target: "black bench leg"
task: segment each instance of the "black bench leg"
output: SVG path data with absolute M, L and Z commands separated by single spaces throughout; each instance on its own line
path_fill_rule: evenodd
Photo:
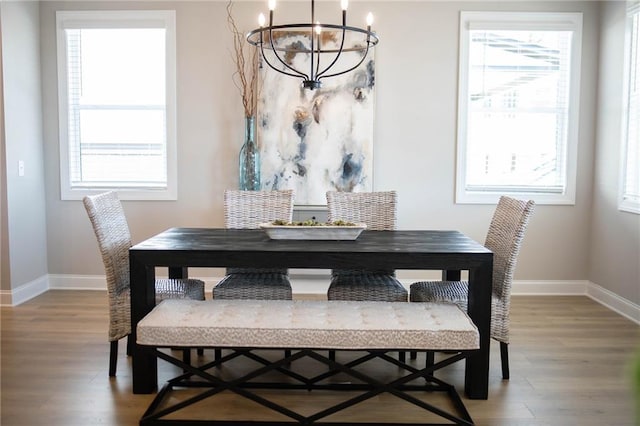
M 329 358 L 330 360 L 335 362 L 336 356 L 336 352 L 332 350 L 330 350 L 329 353 Z
M 406 362 L 406 352 L 402 351 L 401 351 L 398 353 L 399 357 L 399 361 L 404 362 L 402 363 Z
M 508 344 L 503 342 L 500 342 L 501 361 L 502 367 L 502 375 L 504 380 L 509 380 L 510 376 L 509 368 L 508 351 Z
M 417 359 L 417 351 L 411 351 L 410 354 L 410 359 L 413 360 Z
M 183 361 L 186 365 L 187 364 L 191 365 L 191 350 L 189 349 L 183 349 Z M 186 372 L 188 371 L 184 370 L 182 371 Z
M 427 368 L 433 366 L 434 364 L 434 356 L 435 352 L 433 351 L 427 351 L 426 354 L 426 363 L 425 365 Z
M 358 364 L 383 356 L 388 360 L 395 362 L 387 355 L 388 351 L 370 350 L 371 359 L 368 355 L 346 364 L 333 363 L 323 356 L 310 349 L 300 349 L 294 358 L 310 357 L 328 366 L 332 371 L 339 370 L 365 383 L 365 388 L 359 383 L 343 383 L 338 389 L 357 392 L 368 391 L 355 398 L 345 400 L 316 413 L 311 417 L 302 416 L 286 406 L 267 400 L 252 392 L 245 390 L 240 395 L 247 399 L 286 415 L 297 421 L 285 422 L 289 424 L 315 424 L 317 420 L 357 404 L 362 400 L 381 393 L 391 393 L 416 406 L 448 420 L 454 423 L 427 423 L 438 424 L 474 425 L 473 421 L 454 386 L 434 377 L 432 373 L 425 373 L 425 370 L 404 365 L 410 374 L 396 380 L 390 377 L 390 381 L 380 382 L 372 376 L 356 370 Z M 208 365 L 198 368 L 189 368 L 190 372 L 206 380 L 196 387 L 212 388 L 199 396 L 180 402 L 169 403 L 169 395 L 175 387 L 195 387 L 195 383 L 181 376 L 171 379 L 156 396 L 140 421 L 140 425 L 179 424 L 210 424 L 205 420 L 167 419 L 163 417 L 214 395 L 219 387 L 233 389 L 253 388 L 251 379 L 269 370 L 279 370 L 283 360 L 272 363 L 256 355 L 256 360 L 264 364 L 240 379 L 235 378 L 228 381 L 205 374 Z M 428 392 L 436 391 L 445 392 L 448 397 L 448 404 L 453 406 L 454 411 L 446 411 L 412 396 L 408 392 L 423 389 Z M 310 391 L 317 389 L 328 389 L 325 384 L 319 383 L 317 378 L 307 378 L 301 374 L 287 375 L 299 381 L 309 381 L 303 388 L 296 383 L 288 387 L 289 382 L 264 383 L 264 389 L 304 389 Z M 441 360 L 438 364 L 438 369 L 459 361 L 463 360 L 469 355 L 464 351 L 444 351 L 455 355 Z M 225 425 L 237 424 L 250 425 L 273 425 L 281 423 L 266 421 L 237 421 L 233 422 L 215 421 L 210 423 Z M 178 366 L 184 364 L 172 356 L 156 350 L 157 357 Z M 428 383 L 425 387 L 405 386 L 409 381 L 423 377 Z M 434 362 L 434 351 L 428 351 L 427 362 Z M 381 425 L 382 423 L 359 423 L 357 425 Z M 407 350 L 395 350 L 406 355 Z M 324 424 L 339 424 L 332 422 L 320 422 Z M 230 348 L 234 351 L 243 349 Z M 402 422 L 393 424 L 410 424 Z M 347 423 L 353 426 L 357 423 Z M 336 351 L 330 350 L 334 355 Z

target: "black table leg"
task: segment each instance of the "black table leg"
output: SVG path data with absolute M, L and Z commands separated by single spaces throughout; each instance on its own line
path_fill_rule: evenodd
M 136 331 L 137 323 L 148 313 L 152 310 L 155 305 L 155 268 L 146 266 L 135 258 L 135 255 L 130 253 L 130 272 L 131 302 L 132 306 L 131 313 L 131 338 L 134 343 L 132 353 L 132 368 L 133 394 L 146 394 L 153 393 L 157 388 L 157 359 L 153 351 L 136 344 Z
M 442 271 L 442 280 L 445 281 L 460 281 L 461 279 L 461 271 L 459 270 L 446 270 Z
M 169 278 L 174 279 L 187 278 L 188 276 L 188 268 L 186 267 L 170 267 L 168 268 L 169 272 Z
M 478 328 L 480 341 L 480 350 L 467 358 L 465 372 L 465 393 L 471 399 L 488 399 L 488 391 L 489 361 L 490 339 L 491 297 L 493 263 L 485 261 L 481 266 L 469 271 L 468 314 Z

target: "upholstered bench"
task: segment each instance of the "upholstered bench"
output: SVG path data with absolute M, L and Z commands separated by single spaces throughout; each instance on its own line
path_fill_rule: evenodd
M 474 424 L 454 387 L 433 376 L 435 370 L 465 358 L 479 347 L 478 331 L 466 314 L 453 304 L 334 301 L 272 300 L 212 300 L 208 301 L 166 300 L 154 308 L 137 326 L 137 343 L 155 351 L 158 357 L 182 368 L 186 373 L 168 381 L 142 418 L 140 424 L 165 424 L 176 420 L 174 415 L 169 421 L 162 417 L 181 409 L 191 402 L 176 404 L 167 408 L 162 400 L 175 388 L 204 387 L 214 388 L 210 395 L 225 390 L 237 393 L 292 418 L 279 424 L 332 424 L 318 420 L 384 392 L 389 392 L 456 424 Z M 360 390 L 363 395 L 310 416 L 304 416 L 255 394 L 248 389 L 273 387 L 279 389 L 334 390 Z M 231 348 L 230 354 L 210 363 L 197 367 L 189 365 L 159 349 L 178 347 Z M 397 350 L 434 351 L 447 351 L 450 357 L 431 366 L 419 369 L 385 354 Z M 352 367 L 372 359 L 382 359 L 398 366 L 406 375 L 382 384 L 379 378 L 366 375 Z M 216 374 L 216 367 L 239 356 L 247 356 L 260 364 L 259 368 L 241 377 L 226 381 Z M 407 395 L 417 390 L 423 392 L 443 391 L 448 394 L 459 415 L 454 414 Z M 310 357 L 328 366 L 328 372 L 306 379 L 299 370 L 294 372 L 295 361 L 305 357 Z M 365 353 L 361 358 L 341 364 L 322 355 L 325 350 L 360 351 Z M 292 349 L 294 354 L 271 362 L 255 352 L 259 350 Z M 258 375 L 275 370 L 283 374 L 286 380 L 270 383 L 253 381 Z M 325 380 L 340 373 L 352 376 L 353 383 L 328 384 Z M 189 423 L 230 424 L 243 423 L 238 421 L 188 420 Z M 271 422 L 253 422 L 250 424 L 275 424 Z

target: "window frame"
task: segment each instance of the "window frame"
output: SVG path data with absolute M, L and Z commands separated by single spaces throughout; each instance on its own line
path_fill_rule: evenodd
M 582 47 L 582 13 L 564 12 L 473 12 L 461 11 L 460 16 L 458 110 L 455 203 L 460 204 L 496 204 L 502 194 L 534 200 L 537 204 L 564 205 L 575 205 L 577 166 L 580 94 L 581 55 Z M 573 32 L 571 50 L 568 104 L 567 131 L 567 139 L 565 148 L 565 174 L 564 191 L 557 193 L 536 192 L 535 190 L 494 190 L 470 191 L 466 189 L 467 127 L 469 112 L 469 71 L 470 43 L 469 30 L 483 28 L 501 30 L 530 30 L 534 31 L 551 30 L 568 30 Z
M 640 52 L 640 46 L 634 46 L 632 38 L 634 27 L 633 16 L 638 14 L 637 23 L 638 27 L 634 31 L 640 31 L 640 1 L 636 0 L 628 3 L 628 9 L 626 14 L 624 56 L 623 86 L 622 131 L 620 161 L 620 166 L 618 204 L 618 210 L 626 212 L 640 214 L 640 200 L 633 200 L 626 197 L 626 186 L 628 158 L 630 150 L 629 128 L 631 101 L 631 91 L 630 86 L 632 77 L 631 73 L 632 63 L 631 53 L 633 48 L 635 47 L 637 56 Z M 636 70 L 636 84 L 640 84 L 640 67 Z M 640 120 L 636 117 L 638 128 L 640 132 Z M 640 150 L 640 141 L 634 141 L 639 145 L 635 148 Z
M 176 92 L 176 19 L 174 10 L 126 10 L 118 11 L 86 10 L 84 11 L 56 11 L 56 20 L 58 91 L 58 107 L 60 171 L 60 200 L 80 200 L 85 196 L 112 190 L 117 191 L 122 200 L 177 200 L 177 133 Z M 65 30 L 73 28 L 164 28 L 166 32 L 165 45 L 165 85 L 166 89 L 165 110 L 166 169 L 167 177 L 166 186 L 161 188 L 156 187 L 107 185 L 83 186 L 72 186 L 70 175 L 70 157 L 68 89 L 67 44 Z

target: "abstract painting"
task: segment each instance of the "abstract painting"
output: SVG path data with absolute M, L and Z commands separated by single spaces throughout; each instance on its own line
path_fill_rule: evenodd
M 294 189 L 295 193 L 295 205 L 326 205 L 325 191 L 348 191 L 359 192 L 372 190 L 374 93 L 375 81 L 373 50 L 369 49 L 367 56 L 358 68 L 342 75 L 323 79 L 321 89 L 311 90 L 302 88 L 301 79 L 281 74 L 263 64 L 260 71 L 262 84 L 258 104 L 257 137 L 260 147 L 262 190 Z M 309 54 L 298 53 L 286 56 L 286 60 L 298 69 L 305 70 L 309 69 Z M 340 70 L 340 62 L 355 64 L 362 58 L 362 52 L 343 52 L 335 66 Z M 298 33 L 280 37 L 277 41 L 279 45 L 302 43 L 301 38 L 307 37 Z M 323 48 L 332 42 L 332 37 L 324 37 Z M 343 64 L 342 69 L 349 68 Z

